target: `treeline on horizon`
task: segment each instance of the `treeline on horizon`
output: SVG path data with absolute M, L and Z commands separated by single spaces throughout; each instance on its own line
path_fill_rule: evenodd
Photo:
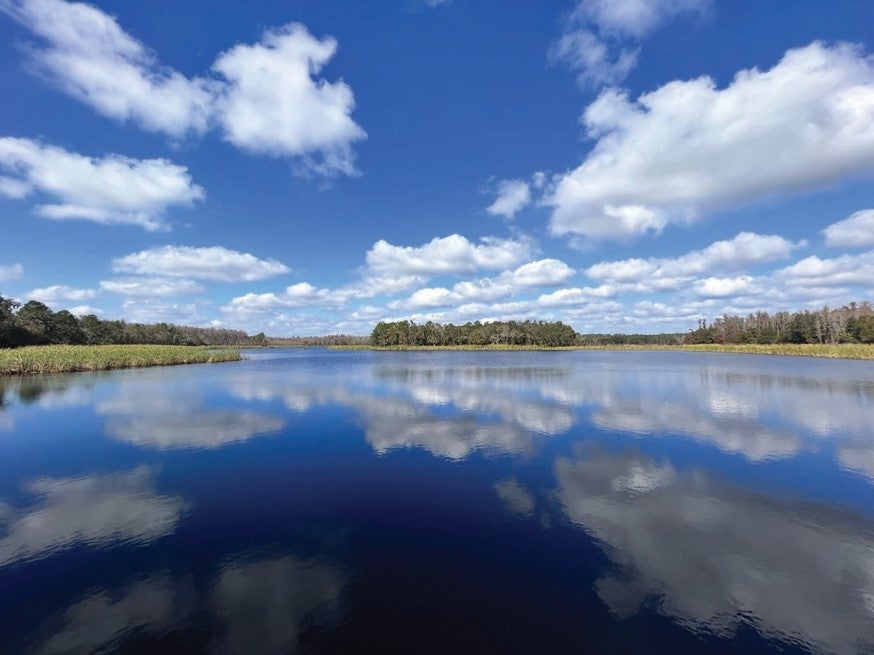
M 31 300 L 23 305 L 0 296 L 0 347 L 17 347 L 33 345 L 104 345 L 137 344 L 210 346 L 252 346 L 267 345 L 267 339 L 263 333 L 253 337 L 241 330 L 218 328 L 183 326 L 166 323 L 147 324 L 128 322 L 121 320 L 101 320 L 94 314 L 78 317 L 66 310 L 54 311 L 42 302 Z
M 469 322 L 462 325 L 442 324 L 429 321 L 423 324 L 403 320 L 390 322 L 379 322 L 372 332 L 369 343 L 376 347 L 411 346 L 506 345 L 525 346 L 564 347 L 579 345 L 624 345 L 631 344 L 676 345 L 682 342 L 683 334 L 579 334 L 570 326 L 558 321 L 553 322 L 528 320 L 524 321 Z
M 805 344 L 874 343 L 874 306 L 869 302 L 852 302 L 841 308 L 770 313 L 762 311 L 743 316 L 724 315 L 708 323 L 702 319 L 696 328 L 683 333 L 637 334 L 582 334 L 560 321 L 523 321 L 471 322 L 461 325 L 428 322 L 421 324 L 406 320 L 378 323 L 370 336 L 350 335 L 333 335 L 298 337 L 268 337 L 262 332 L 252 337 L 242 330 L 223 328 L 185 326 L 166 323 L 145 324 L 115 320 L 103 320 L 92 314 L 78 317 L 66 310 L 54 311 L 42 302 L 32 300 L 24 304 L 0 296 L 0 347 L 60 344 L 77 345 L 156 344 L 160 345 L 318 347 L 349 345 L 383 347 L 404 346 L 510 345 L 551 347 L 574 346 L 717 344 Z
M 706 320 L 699 321 L 699 327 L 685 335 L 684 344 L 778 344 L 782 343 L 805 344 L 874 343 L 874 307 L 869 301 L 858 303 L 852 302 L 845 306 L 834 309 L 824 308 L 813 311 L 780 312 L 772 314 L 762 311 L 743 316 L 724 315 L 707 324 Z

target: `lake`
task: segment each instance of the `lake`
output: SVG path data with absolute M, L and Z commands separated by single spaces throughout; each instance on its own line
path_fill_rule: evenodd
M 874 653 L 874 366 L 871 362 L 672 352 L 381 352 L 310 350 L 252 350 L 243 362 L 0 380 L 0 651 L 38 653 L 288 653 L 856 653 Z

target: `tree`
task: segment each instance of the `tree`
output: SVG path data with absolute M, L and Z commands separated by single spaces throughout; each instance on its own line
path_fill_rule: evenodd
M 28 333 L 28 342 L 35 345 L 50 343 L 53 314 L 52 310 L 42 302 L 30 300 L 20 308 L 17 314 L 17 319 L 22 328 Z

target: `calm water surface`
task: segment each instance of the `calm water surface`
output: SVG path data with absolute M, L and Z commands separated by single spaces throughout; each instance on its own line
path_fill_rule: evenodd
M 146 652 L 273 653 L 427 652 L 452 653 L 874 653 L 874 364 L 863 362 L 687 353 L 605 352 L 505 353 L 386 353 L 295 350 L 251 352 L 247 362 L 0 380 L 0 651 L 34 653 Z

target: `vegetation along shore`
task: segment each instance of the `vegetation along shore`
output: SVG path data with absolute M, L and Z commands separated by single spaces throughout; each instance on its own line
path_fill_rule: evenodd
M 241 359 L 239 351 L 231 349 L 214 350 L 206 347 L 190 346 L 175 346 L 143 344 L 139 345 L 57 345 L 31 346 L 12 349 L 0 349 L 0 375 L 21 375 L 102 370 L 185 364 L 237 361 Z
M 866 360 L 874 360 L 874 344 L 676 344 L 672 345 L 642 344 L 587 345 L 553 346 L 493 344 L 477 345 L 467 344 L 463 345 L 439 345 L 429 346 L 405 345 L 387 346 L 345 345 L 329 346 L 333 350 L 411 351 L 588 351 L 592 350 L 611 351 L 633 351 L 652 350 L 721 353 L 796 356 Z

